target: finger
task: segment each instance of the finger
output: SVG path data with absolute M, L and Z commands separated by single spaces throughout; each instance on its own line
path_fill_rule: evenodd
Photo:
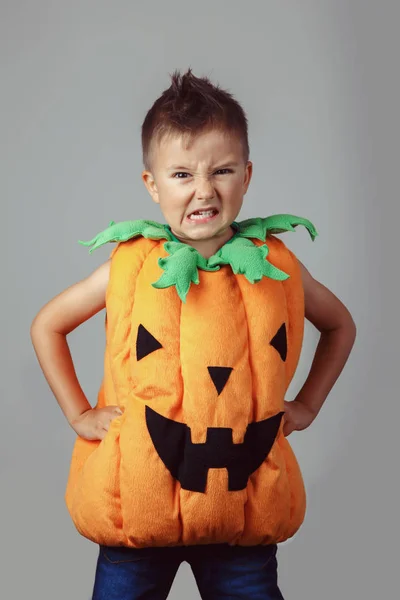
M 111 423 L 119 417 L 120 415 L 114 411 L 114 412 L 109 414 L 109 419 L 107 423 L 107 428 L 109 428 Z
M 98 420 L 96 424 L 96 428 L 99 434 L 103 433 L 104 429 L 107 433 L 108 429 L 108 424 L 107 422 L 103 422 L 103 420 Z
M 102 440 L 103 440 L 107 432 L 103 429 L 99 429 L 97 434 L 99 439 Z
M 101 437 L 102 435 L 101 439 L 104 439 L 105 436 L 108 432 L 108 428 L 104 427 L 103 427 L 100 432 Z
M 292 432 L 293 428 L 291 427 L 290 423 L 285 423 L 283 429 L 283 433 L 286 438 Z

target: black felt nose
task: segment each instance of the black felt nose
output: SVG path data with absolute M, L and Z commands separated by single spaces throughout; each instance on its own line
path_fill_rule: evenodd
M 233 368 L 229 367 L 209 366 L 208 369 L 210 376 L 217 391 L 219 396 L 226 384 Z

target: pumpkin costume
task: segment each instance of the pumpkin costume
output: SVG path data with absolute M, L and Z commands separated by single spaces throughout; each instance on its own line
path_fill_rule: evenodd
M 68 511 L 80 534 L 98 544 L 137 547 L 223 543 L 249 545 L 279 543 L 294 535 L 305 518 L 306 494 L 300 469 L 291 446 L 283 434 L 284 397 L 299 361 L 304 329 L 304 297 L 299 264 L 295 256 L 275 234 L 305 225 L 313 241 L 318 234 L 310 221 L 291 215 L 275 215 L 231 223 L 236 233 L 208 260 L 191 246 L 176 239 L 168 226 L 151 221 L 111 222 L 108 228 L 86 244 L 94 249 L 110 241 L 119 242 L 113 251 L 106 300 L 106 342 L 103 379 L 95 406 L 120 405 L 124 414 L 113 419 L 103 440 L 89 441 L 78 436 L 74 445 L 65 496 Z

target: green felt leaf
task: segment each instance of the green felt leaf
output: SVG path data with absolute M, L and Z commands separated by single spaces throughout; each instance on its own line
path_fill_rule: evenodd
M 210 266 L 222 264 L 229 264 L 235 274 L 244 274 L 247 279 L 252 283 L 259 282 L 263 276 L 282 281 L 286 279 L 290 276 L 280 270 L 266 260 L 269 251 L 267 245 L 257 246 L 250 240 L 242 238 L 237 238 L 230 244 L 225 245 L 212 257 L 207 261 Z
M 305 226 L 309 233 L 313 242 L 318 234 L 313 224 L 308 220 L 298 216 L 287 214 L 278 214 L 263 218 L 260 217 L 244 220 L 238 223 L 238 236 L 242 237 L 253 238 L 265 241 L 268 234 L 281 233 L 287 231 L 295 231 L 295 227 L 299 225 Z
M 199 254 L 192 246 L 187 245 L 176 242 L 167 242 L 164 247 L 171 255 L 159 259 L 158 264 L 164 271 L 161 277 L 151 285 L 156 288 L 164 288 L 175 285 L 178 295 L 184 303 L 192 282 L 198 285 L 199 281 L 198 267 L 205 268 L 207 260 Z
M 82 246 L 92 246 L 88 253 L 91 253 L 99 247 L 109 242 L 118 242 L 127 240 L 140 235 L 146 238 L 155 239 L 160 239 L 164 238 L 168 240 L 172 239 L 171 234 L 163 225 L 153 221 L 147 220 L 136 220 L 132 221 L 127 221 L 116 223 L 111 220 L 109 227 L 97 234 L 94 238 L 89 241 L 78 241 Z

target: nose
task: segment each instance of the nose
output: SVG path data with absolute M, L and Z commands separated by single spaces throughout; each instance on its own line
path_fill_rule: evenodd
M 200 201 L 202 199 L 207 200 L 212 199 L 214 196 L 214 188 L 210 181 L 206 178 L 201 178 L 201 179 L 198 184 L 197 189 L 197 196 Z
M 229 367 L 210 366 L 206 368 L 208 368 L 209 374 L 218 393 L 219 396 L 226 384 L 233 368 Z

